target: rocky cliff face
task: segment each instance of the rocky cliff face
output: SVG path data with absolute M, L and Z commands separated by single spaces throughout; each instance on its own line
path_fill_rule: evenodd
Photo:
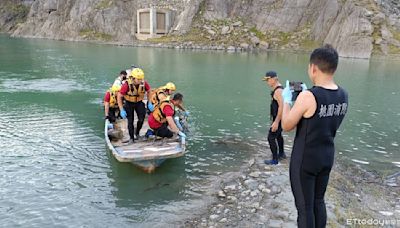
M 330 18 L 332 22 L 327 35 L 324 40 L 327 43 L 334 45 L 342 57 L 350 57 L 369 58 L 373 49 L 373 43 L 372 34 L 374 30 L 373 26 L 366 16 L 367 12 L 365 8 L 353 5 L 349 0 L 337 12 L 336 16 Z M 325 8 L 327 10 L 331 9 Z
M 163 8 L 169 8 L 180 13 L 179 21 L 185 21 L 185 23 L 176 23 L 179 30 L 186 31 L 189 29 L 190 25 L 189 17 L 193 17 L 197 11 L 196 3 L 184 1 L 168 1 L 168 5 L 162 1 L 143 1 L 135 0 L 131 1 L 123 0 L 88 0 L 84 1 L 74 0 L 34 0 L 31 6 L 26 22 L 20 25 L 13 33 L 14 36 L 35 37 L 39 37 L 66 40 L 91 40 L 116 41 L 125 44 L 131 43 L 135 40 L 136 22 L 136 9 L 145 8 L 152 6 Z
M 30 2 L 21 1 L 17 0 L 14 1 L 10 0 L 2 0 L 4 1 L 0 1 L 0 31 L 4 32 L 8 32 L 14 30 L 19 24 L 24 22 L 30 9 Z
M 399 16 L 394 11 L 382 10 L 382 7 L 374 1 L 366 0 L 360 1 L 346 0 L 342 1 L 332 0 L 299 0 L 295 1 L 287 0 L 270 0 L 236 1 L 208 0 L 206 3 L 206 11 L 203 17 L 208 20 L 213 20 L 231 17 L 238 17 L 246 19 L 246 22 L 254 25 L 256 29 L 266 35 L 269 43 L 274 45 L 274 40 L 280 48 L 293 49 L 304 46 L 313 42 L 315 44 L 330 43 L 338 49 L 340 55 L 344 57 L 369 58 L 375 48 L 378 52 L 384 44 L 382 53 L 387 54 L 392 51 L 396 52 L 399 47 L 398 43 L 400 27 L 399 24 Z M 386 6 L 390 3 L 398 1 L 391 0 L 387 0 Z M 280 33 L 286 36 L 280 37 L 273 34 Z M 393 5 L 387 8 L 393 9 Z M 384 11 L 388 17 L 380 11 Z M 398 35 L 392 35 L 393 32 Z M 397 7 L 400 3 L 396 3 Z M 387 36 L 383 36 L 386 32 Z M 387 48 L 388 44 L 391 48 Z
M 134 20 L 133 19 L 133 3 L 118 1 L 119 2 L 107 1 L 89 0 L 83 1 L 67 0 L 63 1 L 51 0 L 35 0 L 32 5 L 26 22 L 17 28 L 12 34 L 16 36 L 39 37 L 43 37 L 55 39 L 72 40 L 97 39 L 102 40 L 118 40 L 122 42 L 127 42 L 132 41 L 133 27 Z
M 6 31 L 11 31 L 14 36 L 39 37 L 67 40 L 95 40 L 112 41 L 128 44 L 135 42 L 136 20 L 136 10 L 142 8 L 155 7 L 172 9 L 175 13 L 172 30 L 170 35 L 166 38 L 155 40 L 155 42 L 187 42 L 222 46 L 226 47 L 231 45 L 243 49 L 262 48 L 285 49 L 296 50 L 309 49 L 325 43 L 332 43 L 338 50 L 340 55 L 346 57 L 369 58 L 372 53 L 392 54 L 400 52 L 400 5 L 397 0 L 254 0 L 170 0 L 166 1 L 146 0 L 88 0 L 84 1 L 72 0 L 32 0 L 18 2 L 30 8 L 25 23 L 9 23 L 16 20 L 9 16 L 8 23 L 4 23 L 4 15 L 0 16 L 0 28 Z M 0 9 L 4 8 L 0 2 Z

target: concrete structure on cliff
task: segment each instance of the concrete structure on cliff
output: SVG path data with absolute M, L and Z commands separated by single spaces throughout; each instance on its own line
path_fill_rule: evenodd
M 172 11 L 164 9 L 147 8 L 145 9 L 141 9 L 137 10 L 137 27 L 136 38 L 140 40 L 145 40 L 151 38 L 157 38 L 162 36 L 168 34 L 171 28 L 172 20 Z

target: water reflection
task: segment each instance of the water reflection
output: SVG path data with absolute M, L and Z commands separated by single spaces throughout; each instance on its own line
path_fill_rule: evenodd
M 152 207 L 154 203 L 158 204 L 169 204 L 167 203 L 181 198 L 185 195 L 184 192 L 188 189 L 187 182 L 187 175 L 185 171 L 185 158 L 180 158 L 167 160 L 155 173 L 149 175 L 129 163 L 120 163 L 114 159 L 110 154 L 109 158 L 112 168 L 107 175 L 111 181 L 111 186 L 115 187 L 112 192 L 115 197 L 115 202 L 118 207 L 130 207 L 134 206 L 147 207 Z

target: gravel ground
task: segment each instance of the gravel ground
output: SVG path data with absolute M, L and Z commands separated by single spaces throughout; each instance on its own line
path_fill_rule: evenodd
M 287 228 L 296 227 L 297 213 L 290 185 L 288 168 L 289 158 L 274 166 L 266 166 L 262 160 L 267 158 L 265 152 L 261 152 L 244 163 L 240 171 L 223 174 L 218 178 L 216 186 L 211 192 L 211 199 L 206 207 L 201 209 L 183 223 L 182 227 L 283 227 Z M 328 219 L 328 227 L 368 227 L 369 222 L 378 227 L 385 221 L 384 227 L 400 227 L 400 175 L 394 175 L 388 179 L 382 179 L 378 175 L 364 171 L 360 167 L 337 160 L 331 177 L 326 196 L 326 200 Z

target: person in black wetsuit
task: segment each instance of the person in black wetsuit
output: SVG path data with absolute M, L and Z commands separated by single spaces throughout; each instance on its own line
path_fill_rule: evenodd
M 290 163 L 290 180 L 298 215 L 297 223 L 300 228 L 305 227 L 309 228 L 318 227 L 325 227 L 327 218 L 324 197 L 329 180 L 329 176 L 334 160 L 334 139 L 337 131 L 348 109 L 348 96 L 346 91 L 335 83 L 333 76 L 337 68 L 339 58 L 336 50 L 331 45 L 326 45 L 313 51 L 310 57 L 310 62 L 308 68 L 308 73 L 310 78 L 314 85 L 311 89 L 301 92 L 297 98 L 292 108 L 290 106 L 292 94 L 289 88 L 289 81 L 286 82 L 286 88 L 283 90 L 282 95 L 284 102 L 282 120 L 282 130 L 289 131 L 297 127 Z
M 284 151 L 284 141 L 282 135 L 281 120 L 283 104 L 282 95 L 281 95 L 283 87 L 282 86 L 278 79 L 277 73 L 274 71 L 268 71 L 262 80 L 267 82 L 268 86 L 270 86 L 272 90 L 271 95 L 270 116 L 272 121 L 273 121 L 269 130 L 268 136 L 268 140 L 272 154 L 272 160 L 265 160 L 264 163 L 270 165 L 274 165 L 278 164 L 278 159 L 282 159 L 286 158 Z M 278 153 L 278 147 L 279 149 L 279 156 Z

